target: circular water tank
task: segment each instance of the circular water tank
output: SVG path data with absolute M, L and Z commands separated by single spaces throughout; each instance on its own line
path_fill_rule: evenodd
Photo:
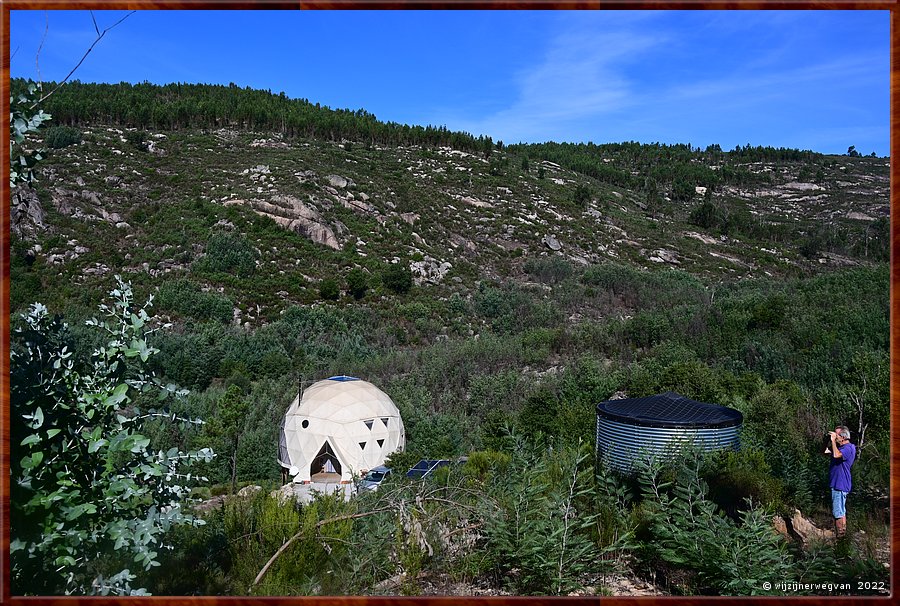
M 597 454 L 608 467 L 625 473 L 632 472 L 635 461 L 653 458 L 659 461 L 671 461 L 682 446 L 691 443 L 703 450 L 734 449 L 739 446 L 739 433 L 744 416 L 737 410 L 723 406 L 695 401 L 673 392 L 666 393 L 644 397 L 604 401 L 597 405 Z

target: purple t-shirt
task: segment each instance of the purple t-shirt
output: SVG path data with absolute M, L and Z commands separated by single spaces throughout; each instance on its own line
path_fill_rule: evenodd
M 855 460 L 856 454 L 856 446 L 849 442 L 838 447 L 842 457 L 832 457 L 831 460 L 829 473 L 830 477 L 830 485 L 833 489 L 846 492 L 850 492 L 852 484 L 850 469 Z

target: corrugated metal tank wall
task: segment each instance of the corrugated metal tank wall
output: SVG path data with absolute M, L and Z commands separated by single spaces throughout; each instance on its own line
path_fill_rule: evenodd
M 635 460 L 652 456 L 661 461 L 671 461 L 677 454 L 679 443 L 692 442 L 705 450 L 738 448 L 741 425 L 726 427 L 700 428 L 670 428 L 633 425 L 604 418 L 598 414 L 597 419 L 597 445 L 598 455 L 608 467 L 624 473 L 631 472 Z
M 653 457 L 660 461 L 670 461 L 676 457 L 679 444 L 690 442 L 705 450 L 715 450 L 738 447 L 739 441 L 740 426 L 693 429 L 678 429 L 662 427 L 642 427 L 601 418 L 597 416 L 597 453 L 608 467 L 624 473 L 630 472 L 636 459 Z

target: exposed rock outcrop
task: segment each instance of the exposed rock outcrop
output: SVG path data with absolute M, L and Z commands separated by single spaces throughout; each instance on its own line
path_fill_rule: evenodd
M 27 239 L 45 229 L 45 220 L 46 214 L 35 191 L 29 187 L 20 186 L 13 190 L 10 209 L 11 231 L 20 237 Z
M 333 187 L 343 189 L 354 185 L 353 181 L 345 177 L 338 175 L 331 174 L 326 177 L 329 183 Z
M 322 218 L 317 211 L 293 196 L 277 195 L 271 198 L 271 202 L 260 200 L 251 200 L 250 205 L 253 210 L 261 215 L 270 217 L 280 225 L 286 228 L 303 234 L 315 242 L 329 247 L 336 250 L 340 249 L 340 244 L 332 229 Z
M 671 264 L 680 264 L 677 253 L 675 251 L 667 249 L 659 249 L 652 251 L 652 252 L 649 258 L 650 261 L 659 263 L 663 262 Z
M 834 531 L 819 528 L 807 518 L 803 516 L 800 510 L 796 509 L 790 519 L 786 520 L 780 516 L 773 516 L 773 526 L 776 532 L 789 539 L 798 541 L 805 545 L 813 541 L 820 541 L 834 538 Z
M 547 247 L 554 251 L 558 251 L 561 250 L 562 246 L 558 239 L 554 236 L 550 234 L 546 234 L 543 238 L 542 241 Z
M 813 540 L 821 540 L 835 537 L 833 531 L 821 529 L 816 526 L 809 520 L 803 516 L 800 510 L 795 510 L 790 520 L 791 529 L 795 535 L 797 535 L 803 543 L 808 543 Z
M 413 275 L 414 282 L 418 285 L 426 282 L 435 284 L 441 282 L 445 277 L 452 267 L 452 264 L 448 262 L 441 262 L 429 256 L 425 256 L 423 260 L 410 263 L 410 269 Z
M 465 203 L 471 206 L 483 208 L 491 208 L 494 206 L 489 203 L 482 201 L 477 198 L 473 196 L 465 196 L 459 198 L 461 202 Z
M 341 203 L 347 208 L 365 214 L 371 214 L 375 212 L 374 206 L 360 200 L 348 199 L 341 199 Z
M 52 203 L 60 213 L 78 219 L 89 221 L 95 221 L 100 220 L 115 225 L 124 223 L 123 218 L 119 213 L 107 210 L 108 203 L 104 203 L 99 193 L 88 190 L 83 190 L 79 192 L 57 187 L 52 192 Z
M 244 497 L 251 496 L 263 489 L 258 485 L 249 485 L 242 488 L 237 492 L 237 496 Z

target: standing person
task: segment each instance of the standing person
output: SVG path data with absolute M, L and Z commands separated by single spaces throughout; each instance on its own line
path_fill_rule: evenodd
M 837 426 L 834 432 L 829 432 L 832 447 L 826 448 L 825 453 L 831 455 L 829 472 L 832 501 L 832 509 L 835 520 L 835 531 L 837 537 L 843 537 L 846 532 L 846 498 L 852 487 L 851 469 L 856 457 L 856 447 L 850 441 L 850 430 L 845 426 Z

